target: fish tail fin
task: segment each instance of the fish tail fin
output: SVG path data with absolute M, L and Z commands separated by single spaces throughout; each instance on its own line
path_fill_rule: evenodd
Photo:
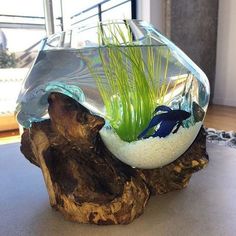
M 172 131 L 176 124 L 176 122 L 174 121 L 165 121 L 163 122 L 162 122 L 159 128 L 152 136 L 153 137 L 165 137 L 169 135 Z
M 138 135 L 138 139 L 140 139 L 144 137 L 147 133 L 149 129 L 149 127 L 148 127 Z
M 172 133 L 177 133 L 178 130 L 182 124 L 182 122 L 178 122 L 178 123 L 175 129 Z
M 143 138 L 152 127 L 157 126 L 161 121 L 162 123 L 163 118 L 163 114 L 159 114 L 159 115 L 154 116 L 151 120 L 147 128 L 146 128 L 139 134 L 138 139 L 139 139 Z

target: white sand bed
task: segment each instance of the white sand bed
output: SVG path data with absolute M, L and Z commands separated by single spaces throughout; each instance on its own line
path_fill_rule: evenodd
M 150 169 L 164 166 L 172 162 L 185 152 L 192 143 L 196 137 L 202 125 L 202 122 L 198 122 L 193 127 L 187 128 L 180 127 L 177 133 L 171 134 L 164 138 L 154 137 L 156 138 L 151 137 L 147 139 L 130 142 L 126 142 L 120 139 L 118 135 L 111 130 L 112 129 L 103 128 L 100 132 L 101 137 L 106 146 L 118 159 L 127 164 L 133 167 L 148 169 Z

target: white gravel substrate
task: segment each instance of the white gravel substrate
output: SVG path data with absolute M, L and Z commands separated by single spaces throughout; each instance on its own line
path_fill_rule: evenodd
M 120 139 L 119 136 L 110 129 L 103 128 L 100 132 L 101 137 L 106 146 L 118 159 L 127 164 L 133 167 L 149 169 L 160 167 L 170 163 L 175 160 L 187 150 L 187 149 L 192 143 L 196 137 L 202 125 L 202 122 L 198 122 L 193 127 L 187 128 L 180 127 L 177 133 L 170 135 L 164 138 L 154 137 L 156 138 L 151 137 L 147 139 L 130 142 L 126 142 Z

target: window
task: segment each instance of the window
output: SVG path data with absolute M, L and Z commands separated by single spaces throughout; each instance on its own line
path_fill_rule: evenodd
M 92 23 L 104 20 L 124 19 L 128 19 L 135 18 L 136 14 L 135 15 L 136 9 L 136 1 L 132 0 L 106 0 L 102 1 L 98 1 L 95 5 L 93 0 L 93 4 L 90 3 L 90 5 L 86 5 L 87 7 L 85 8 L 81 7 L 81 10 L 78 11 L 70 17 L 71 23 L 72 26 L 83 27 L 81 26 L 92 24 Z
M 0 10 L 0 39 L 0 53 L 4 51 L 0 56 L 0 120 L 2 125 L 5 121 L 5 127 L 0 127 L 0 131 L 4 129 L 13 129 L 17 128 L 17 124 L 14 118 L 14 112 L 16 104 L 16 100 L 22 83 L 35 57 L 40 46 L 40 41 L 46 37 L 44 10 L 44 0 L 33 0 L 10 0 L 2 2 Z M 136 0 L 77 0 L 51 0 L 53 8 L 54 29 L 57 34 L 52 36 L 48 48 L 59 47 L 62 45 L 65 47 L 72 45 L 76 47 L 82 43 L 79 41 L 73 40 L 73 36 L 69 30 L 71 27 L 80 28 L 86 25 L 95 23 L 102 20 L 125 19 L 135 18 L 135 12 Z M 4 65 L 1 62 L 1 57 L 5 63 L 5 56 L 13 63 Z M 68 31 L 65 33 L 60 33 L 63 29 Z M 89 38 L 87 34 L 85 38 Z M 9 66 L 12 68 L 4 68 Z

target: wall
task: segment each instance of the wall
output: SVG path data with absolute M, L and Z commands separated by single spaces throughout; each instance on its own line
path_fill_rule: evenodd
M 165 31 L 165 4 L 163 0 L 137 0 L 137 18 L 140 19 L 144 20 L 154 25 L 160 32 L 164 33 Z
M 171 40 L 185 52 L 205 73 L 209 80 L 211 88 L 211 102 L 214 96 L 215 77 L 216 61 L 216 51 L 217 31 L 218 9 L 218 0 L 171 0 L 170 11 L 170 36 Z
M 218 26 L 217 49 L 216 74 L 215 85 L 215 92 L 213 101 L 215 104 L 219 104 L 231 106 L 236 106 L 236 71 L 235 73 L 236 67 L 236 24 L 235 26 L 236 18 L 236 0 L 219 0 L 219 15 Z
M 200 17 L 194 19 L 195 24 L 186 31 L 191 32 L 197 32 L 196 37 L 199 35 L 200 41 L 196 43 L 193 43 L 194 37 L 188 35 L 184 35 L 185 40 L 177 39 L 173 30 L 173 26 L 178 28 L 174 30 L 183 30 L 188 19 L 192 19 L 193 11 L 195 8 L 199 15 L 201 9 L 205 10 L 208 8 L 204 4 L 212 4 L 217 5 L 217 1 L 212 0 L 208 1 L 204 1 L 200 0 L 192 2 L 192 5 L 189 0 L 184 4 L 183 1 L 177 0 L 138 0 L 138 18 L 143 19 L 151 23 L 159 29 L 162 33 L 172 34 L 172 39 L 198 64 L 202 64 L 202 69 L 209 75 L 209 64 L 211 68 L 210 77 L 211 81 L 211 87 L 213 98 L 213 103 L 218 104 L 232 106 L 236 106 L 236 74 L 234 70 L 236 66 L 236 59 L 234 59 L 236 54 L 236 48 L 235 44 L 236 40 L 236 29 L 235 25 L 236 19 L 236 0 L 219 0 L 218 17 L 218 24 L 217 33 L 215 27 L 209 27 L 211 31 L 204 29 L 205 34 L 196 31 L 196 24 L 198 29 L 207 24 L 217 23 L 217 15 L 215 10 L 213 21 L 209 19 L 209 15 L 207 11 L 205 11 L 206 17 L 200 15 Z M 212 42 L 208 45 L 215 47 L 216 41 L 211 35 L 217 35 L 216 64 L 215 76 L 214 71 L 215 51 L 212 57 L 206 50 L 202 50 L 198 43 L 207 42 Z M 179 8 L 183 10 L 179 12 L 173 9 L 177 7 L 176 4 L 180 6 L 185 4 L 185 8 Z M 185 50 L 186 44 L 186 40 L 188 40 L 189 46 Z M 182 16 L 182 23 L 177 23 L 180 19 L 181 14 Z M 174 24 L 167 24 L 171 19 Z M 170 15 L 170 20 L 168 17 L 168 10 Z M 170 29 L 166 29 L 166 25 L 170 27 Z M 175 15 L 172 14 L 173 10 L 175 11 Z M 191 56 L 195 52 L 196 56 Z M 169 9 L 166 10 L 166 4 Z M 190 46 L 194 44 L 194 48 Z M 212 11 L 211 6 L 210 9 Z

